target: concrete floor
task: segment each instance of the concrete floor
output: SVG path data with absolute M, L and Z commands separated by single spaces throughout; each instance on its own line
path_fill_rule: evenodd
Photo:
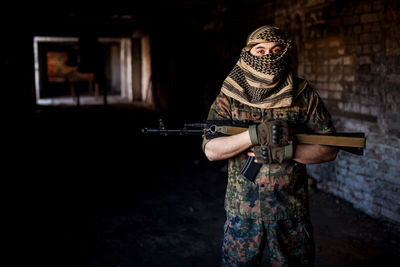
M 222 236 L 222 227 L 224 222 L 223 199 L 223 193 L 225 186 L 225 174 L 203 166 L 194 166 L 184 170 L 166 172 L 161 175 L 159 181 L 148 191 L 136 196 L 136 201 L 140 204 L 136 208 L 105 216 L 95 224 L 96 232 L 102 241 L 98 243 L 98 253 L 91 261 L 91 266 L 220 266 L 220 251 Z M 332 266 L 397 266 L 390 263 L 400 262 L 400 243 L 399 236 L 395 236 L 387 224 L 372 219 L 356 211 L 348 204 L 330 195 L 320 192 L 312 192 L 311 197 L 311 212 L 315 230 L 317 251 L 316 256 L 316 266 L 325 267 Z M 263 266 L 269 266 L 265 256 Z
M 91 111 L 82 116 L 82 110 L 73 114 L 68 111 L 42 110 L 30 126 L 29 131 L 36 134 L 24 145 L 24 153 L 18 153 L 18 161 L 28 159 L 32 165 L 24 165 L 24 169 L 28 168 L 32 174 L 17 181 L 19 190 L 26 198 L 23 202 L 26 212 L 21 212 L 21 228 L 27 231 L 28 241 L 20 242 L 31 252 L 32 260 L 38 261 L 41 266 L 173 266 L 220 266 L 220 252 L 225 216 L 223 204 L 226 181 L 225 162 L 207 162 L 201 151 L 201 137 L 144 137 L 139 134 L 140 127 L 157 125 L 156 118 L 135 111 L 131 113 Z M 340 266 L 400 266 L 400 225 L 373 219 L 356 210 L 349 204 L 328 194 L 310 189 L 311 215 L 314 226 L 317 250 L 316 263 L 317 267 Z M 15 172 L 16 176 L 23 168 L 19 167 Z M 268 266 L 267 256 L 263 266 Z M 92 119 L 100 115 L 100 119 Z
M 214 166 L 194 160 L 193 163 L 182 161 L 183 168 L 156 170 L 156 175 L 148 177 L 153 180 L 142 184 L 141 189 L 135 188 L 121 190 L 123 201 L 117 201 L 97 213 L 88 207 L 87 213 L 81 210 L 81 216 L 66 218 L 62 216 L 58 220 L 59 227 L 52 232 L 59 247 L 54 255 L 59 259 L 63 259 L 63 266 L 220 266 L 220 251 L 222 236 L 222 229 L 225 218 L 223 207 L 223 198 L 225 186 L 225 172 L 219 171 L 220 165 Z M 316 266 L 320 267 L 341 266 L 345 267 L 356 266 L 399 266 L 393 263 L 400 262 L 400 250 L 399 227 L 386 222 L 375 220 L 353 209 L 351 205 L 328 194 L 311 190 L 311 214 L 315 230 L 316 246 Z M 263 266 L 269 266 L 266 253 Z M 122 202 L 120 207 L 114 204 Z

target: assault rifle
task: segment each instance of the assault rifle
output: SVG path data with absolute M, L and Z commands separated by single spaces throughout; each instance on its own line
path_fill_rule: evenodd
M 239 121 L 241 122 L 221 120 L 209 120 L 202 123 L 196 123 L 184 124 L 184 127 L 179 129 L 166 129 L 164 123 L 160 118 L 158 128 L 143 128 L 141 132 L 147 134 L 176 135 L 205 135 L 207 139 L 212 139 L 217 137 L 233 135 L 241 133 L 247 130 L 250 125 L 255 123 L 251 121 Z M 295 143 L 306 144 L 316 144 L 337 147 L 335 148 L 357 155 L 363 155 L 363 150 L 366 143 L 365 133 L 343 133 L 323 134 L 307 133 L 305 130 L 304 133 L 295 134 Z M 251 180 L 254 181 L 256 175 L 262 164 L 254 162 L 254 157 L 249 157 L 241 171 L 242 175 Z

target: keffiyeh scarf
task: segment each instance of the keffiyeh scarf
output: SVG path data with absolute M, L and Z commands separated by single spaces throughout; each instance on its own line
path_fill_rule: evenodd
M 289 54 L 292 47 L 292 43 L 281 30 L 275 27 L 267 26 L 263 26 L 251 33 L 247 39 L 246 46 L 242 50 L 238 61 L 224 82 L 221 90 L 224 94 L 233 98 L 247 105 L 260 108 L 271 108 L 286 107 L 291 105 L 293 97 L 293 77 L 288 67 L 289 63 Z M 251 48 L 255 45 L 264 42 L 277 42 L 283 45 L 283 52 L 279 54 L 268 54 L 261 56 L 255 56 L 250 53 Z

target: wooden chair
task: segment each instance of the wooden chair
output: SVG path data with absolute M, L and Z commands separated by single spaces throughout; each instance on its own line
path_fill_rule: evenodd
M 74 68 L 68 73 L 67 78 L 70 85 L 71 94 L 73 98 L 77 96 L 76 94 L 75 85 L 76 82 L 88 82 L 89 88 L 89 94 L 93 96 L 93 90 L 94 92 L 94 97 L 95 95 L 96 99 L 99 97 L 99 90 L 98 85 L 95 81 L 95 76 L 93 72 L 89 73 L 84 73 L 78 72 L 76 68 Z M 94 90 L 93 89 L 93 84 L 94 86 Z

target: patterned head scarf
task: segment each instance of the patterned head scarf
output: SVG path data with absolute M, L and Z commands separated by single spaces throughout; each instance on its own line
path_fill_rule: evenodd
M 289 70 L 289 55 L 292 47 L 292 43 L 279 28 L 268 26 L 264 26 L 257 29 L 248 36 L 246 46 L 242 49 L 239 60 L 223 83 L 221 91 L 225 94 L 247 105 L 262 108 L 271 108 L 286 107 L 292 105 L 293 87 L 293 81 L 292 74 Z M 277 42 L 283 45 L 283 52 L 279 54 L 268 54 L 261 56 L 254 56 L 249 52 L 253 46 L 263 42 Z

